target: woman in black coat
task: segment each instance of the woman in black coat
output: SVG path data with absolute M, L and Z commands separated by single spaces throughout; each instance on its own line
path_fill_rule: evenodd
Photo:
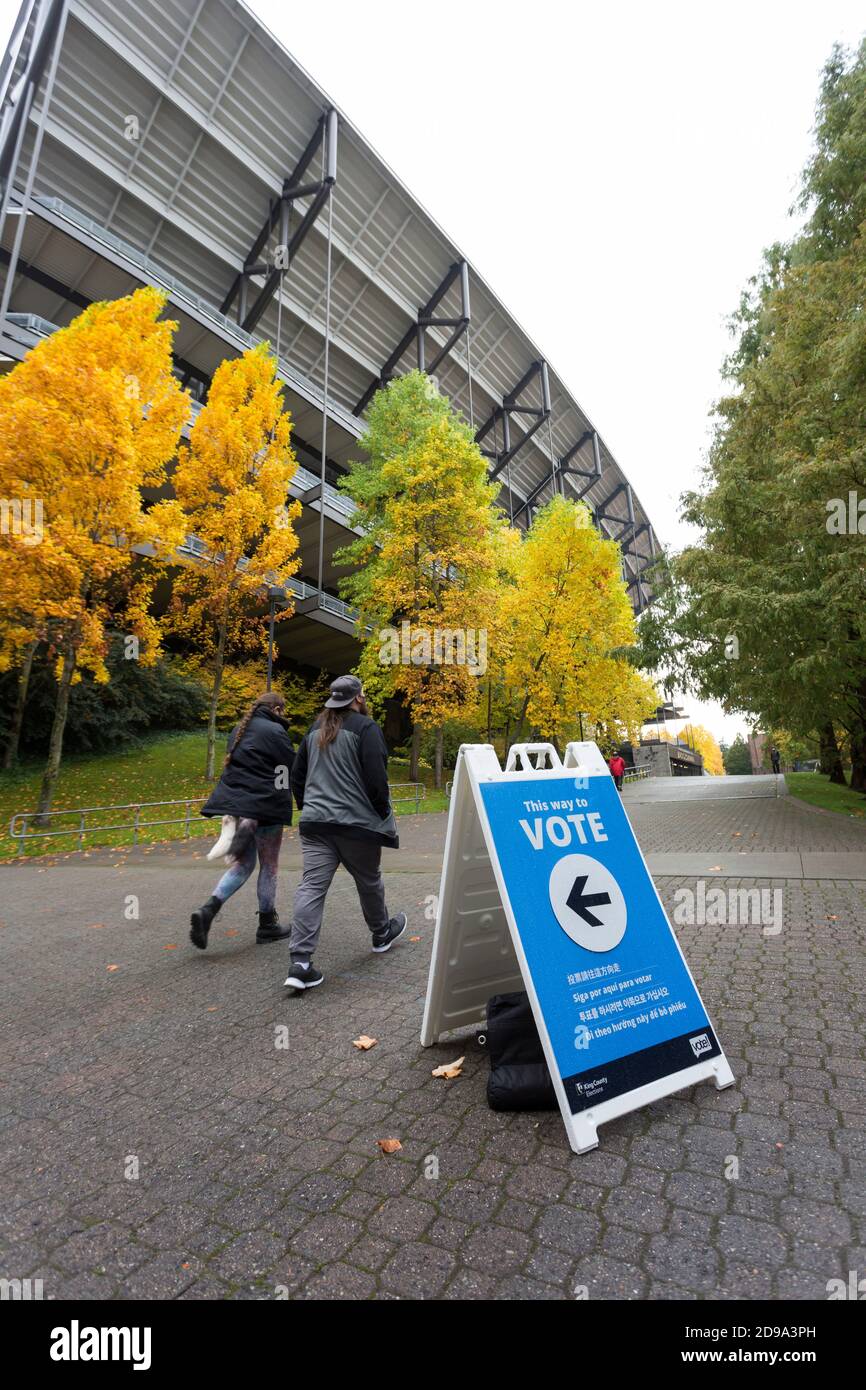
M 278 863 L 284 825 L 292 824 L 291 772 L 295 753 L 288 733 L 283 697 L 272 691 L 258 698 L 230 736 L 223 774 L 200 814 L 235 818 L 234 834 L 226 856 L 228 867 L 207 902 L 191 914 L 190 940 L 200 949 L 206 949 L 209 927 L 225 901 L 245 883 L 259 861 L 257 892 L 259 913 L 256 940 L 260 943 L 282 939 L 290 935 L 290 927 L 281 927 L 275 907 Z

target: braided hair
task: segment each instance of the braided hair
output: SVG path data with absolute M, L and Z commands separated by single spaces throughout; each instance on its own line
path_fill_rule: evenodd
M 238 725 L 230 748 L 224 760 L 224 768 L 228 768 L 232 760 L 235 751 L 239 746 L 245 734 L 250 721 L 262 710 L 267 710 L 274 713 L 285 710 L 285 698 L 276 692 L 266 692 L 258 697 L 253 703 Z

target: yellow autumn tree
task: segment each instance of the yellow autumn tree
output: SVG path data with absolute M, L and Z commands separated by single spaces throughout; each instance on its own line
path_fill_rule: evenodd
M 717 776 L 726 775 L 721 750 L 717 741 L 710 731 L 700 725 L 693 725 L 691 729 L 693 745 L 703 758 L 705 770 L 712 775 Z
M 16 696 L 3 756 L 3 767 L 8 770 L 16 763 L 34 660 L 41 644 L 49 640 L 55 625 L 68 611 L 67 595 L 76 591 L 76 577 L 67 557 L 45 536 L 42 500 L 36 508 L 32 497 L 16 499 L 3 498 L 0 503 L 6 514 L 0 528 L 0 672 L 17 671 Z M 39 554 L 31 554 L 31 546 L 40 544 Z
M 620 551 L 615 542 L 603 538 L 593 526 L 587 507 L 558 496 L 539 511 L 515 558 L 515 583 L 502 594 L 501 607 L 507 638 L 506 657 L 500 674 L 508 708 L 508 743 L 539 736 L 559 743 L 577 736 L 579 712 L 595 723 L 616 724 L 635 730 L 657 703 L 655 688 L 618 653 L 634 644 L 635 619 L 621 577 Z
M 359 567 L 341 583 L 341 593 L 360 610 L 360 632 L 369 631 L 358 670 L 377 699 L 398 695 L 410 710 L 415 729 L 413 775 L 420 730 L 436 729 L 435 778 L 439 787 L 442 775 L 442 726 L 447 719 L 468 717 L 478 708 L 480 679 L 485 673 L 490 647 L 495 644 L 501 547 L 498 538 L 505 524 L 494 504 L 499 488 L 487 480 L 487 465 L 470 432 L 424 374 L 416 371 L 396 380 L 373 398 L 362 443 L 369 458 L 354 465 L 344 486 L 358 507 L 357 519 L 364 536 L 340 552 L 339 560 Z
M 186 566 L 176 577 L 168 620 L 169 629 L 187 639 L 210 674 L 206 777 L 214 777 L 215 740 L 225 659 L 263 650 L 266 633 L 261 611 L 270 586 L 285 586 L 298 567 L 298 542 L 293 523 L 302 509 L 287 493 L 298 464 L 290 444 L 291 422 L 283 407 L 282 386 L 276 375 L 276 362 L 265 343 L 235 359 L 223 361 L 214 374 L 207 400 L 191 431 L 189 445 L 180 449 L 173 480 L 175 494 L 184 511 L 188 530 L 203 544 L 199 562 Z M 289 600 L 280 608 L 280 617 L 292 614 L 294 604 Z
M 158 655 L 161 634 L 148 606 L 160 562 L 177 544 L 184 528 L 176 502 L 157 502 L 147 509 L 143 491 L 161 488 L 190 404 L 172 371 L 171 345 L 176 324 L 161 319 L 167 295 L 150 287 L 114 302 L 94 304 L 69 325 L 42 342 L 0 382 L 0 495 L 28 509 L 31 527 L 2 528 L 4 588 L 14 594 L 0 630 L 1 658 L 8 663 L 41 639 L 56 660 L 58 687 L 47 761 L 39 801 L 40 820 L 49 812 L 60 767 L 70 688 L 84 668 L 100 682 L 109 679 L 105 659 L 109 626 L 134 641 L 138 658 L 148 664 Z M 31 525 L 38 513 L 37 535 Z
M 717 740 L 704 726 L 690 723 L 682 729 L 677 737 L 684 741 L 702 756 L 705 770 L 710 774 L 716 776 L 725 776 L 725 771 L 722 753 Z M 672 735 L 663 729 L 658 736 L 667 741 L 675 741 Z

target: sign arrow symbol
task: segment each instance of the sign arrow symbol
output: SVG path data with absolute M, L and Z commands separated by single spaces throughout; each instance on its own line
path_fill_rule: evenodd
M 610 895 L 606 892 L 591 894 L 585 894 L 588 875 L 577 876 L 565 904 L 590 926 L 596 927 L 602 925 L 601 919 L 596 916 L 589 909 L 593 907 L 607 905 L 611 903 Z

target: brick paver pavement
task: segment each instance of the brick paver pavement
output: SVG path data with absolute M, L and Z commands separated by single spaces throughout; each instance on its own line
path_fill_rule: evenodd
M 738 1081 L 726 1092 L 700 1086 L 601 1128 L 599 1149 L 583 1157 L 570 1153 L 559 1114 L 499 1116 L 485 1106 L 486 1057 L 470 1034 L 424 1052 L 417 1043 L 432 933 L 423 903 L 436 889 L 444 817 L 406 821 L 408 849 L 388 858 L 389 903 L 409 908 L 411 936 L 384 958 L 371 954 L 350 883 L 341 873 L 329 901 L 320 959 L 327 985 L 307 997 L 286 998 L 284 947 L 255 947 L 252 890 L 239 894 L 218 919 L 206 954 L 187 943 L 188 908 L 208 893 L 214 875 L 194 846 L 0 868 L 3 968 L 0 1276 L 42 1278 L 46 1298 L 576 1298 L 824 1298 L 828 1280 L 866 1269 L 866 1065 L 862 997 L 866 948 L 866 883 L 767 882 L 784 889 L 785 929 L 769 938 L 757 926 L 677 928 Z M 736 829 L 760 848 L 863 848 L 865 830 L 786 801 L 636 807 L 631 811 L 644 849 L 727 849 Z M 466 1053 L 465 1074 L 452 1083 L 431 1078 L 431 1067 Z M 297 841 L 288 846 L 281 891 L 284 915 L 297 874 Z M 364 1054 L 350 1044 L 363 1031 L 380 1041 Z M 376 1140 L 399 1137 L 402 1151 L 384 1157 Z M 691 881 L 661 881 L 666 902 Z

